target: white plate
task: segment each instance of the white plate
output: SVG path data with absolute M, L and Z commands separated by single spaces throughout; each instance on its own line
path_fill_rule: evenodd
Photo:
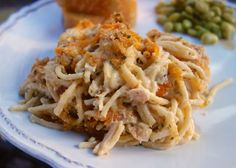
M 8 112 L 8 107 L 17 102 L 20 98 L 18 95 L 18 88 L 29 72 L 32 64 L 36 58 L 49 56 L 53 57 L 53 49 L 56 45 L 57 38 L 63 31 L 61 11 L 53 0 L 43 0 L 24 8 L 9 18 L 9 20 L 0 27 L 0 114 L 0 133 L 13 144 L 24 151 L 39 159 L 44 161 L 54 167 L 94 167 L 98 168 L 115 167 L 145 167 L 152 168 L 156 167 L 169 168 L 179 167 L 184 168 L 210 168 L 208 167 L 220 168 L 224 167 L 231 168 L 236 168 L 236 101 L 235 97 L 236 93 L 236 85 L 234 84 L 221 91 L 216 97 L 213 105 L 205 109 L 201 109 L 194 113 L 198 132 L 200 133 L 201 137 L 198 141 L 193 141 L 185 145 L 175 147 L 172 149 L 165 151 L 146 149 L 142 147 L 116 148 L 110 152 L 108 156 L 97 157 L 92 154 L 90 150 L 79 150 L 75 146 L 84 138 L 76 133 L 68 132 L 62 132 L 46 128 L 40 126 L 29 122 L 27 113 L 14 113 Z M 211 60 L 212 80 L 211 85 L 229 77 L 236 79 L 236 52 L 231 50 L 225 49 L 222 45 L 218 44 L 214 46 L 207 46 L 206 50 L 209 55 Z M 155 22 L 155 16 L 153 8 L 157 0 L 139 0 L 139 4 L 138 23 L 135 30 L 144 35 L 150 28 L 159 28 Z M 185 36 L 188 40 L 199 43 L 198 40 Z M 202 115 L 203 111 L 206 115 Z

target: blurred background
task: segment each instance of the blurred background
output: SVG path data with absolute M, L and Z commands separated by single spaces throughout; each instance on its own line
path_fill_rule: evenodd
M 16 11 L 23 6 L 31 3 L 37 1 L 35 0 L 0 0 L 0 23 L 6 19 L 10 14 Z
M 0 167 L 3 168 L 50 168 L 49 166 L 45 164 L 40 161 L 35 159 L 16 148 L 12 145 L 0 137 L 0 154 L 1 152 L 0 161 Z M 0 24 L 11 14 L 15 12 L 21 8 L 22 7 L 31 3 L 35 2 L 37 0 L 0 0 Z

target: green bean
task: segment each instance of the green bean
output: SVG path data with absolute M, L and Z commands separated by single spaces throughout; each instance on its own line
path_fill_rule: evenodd
M 212 22 L 210 22 L 205 25 L 207 29 L 208 29 L 214 32 L 216 29 L 219 29 L 219 26 L 216 24 Z
M 183 23 L 183 28 L 186 29 L 193 27 L 192 26 L 192 22 L 189 20 L 185 19 L 184 21 L 183 19 L 182 25 Z
M 226 39 L 231 39 L 233 34 L 233 32 L 228 31 L 226 32 L 221 33 L 223 34 L 223 38 Z
M 234 26 L 232 24 L 225 22 L 224 21 L 221 25 L 221 27 L 223 38 L 228 39 L 230 39 L 232 36 L 235 30 Z
M 191 15 L 185 11 L 181 12 L 181 18 L 190 20 L 194 20 L 193 16 Z
M 158 12 L 161 8 L 166 6 L 166 3 L 162 2 L 158 3 L 159 4 L 155 7 L 155 11 Z
M 176 5 L 185 5 L 186 4 L 186 0 L 174 0 L 176 1 Z
M 178 13 L 173 13 L 168 17 L 168 21 L 172 21 L 172 22 L 176 21 L 180 18 L 180 14 Z
M 197 31 L 202 31 L 206 32 L 207 30 L 207 29 L 199 25 L 196 25 L 195 28 Z
M 234 19 L 232 24 L 233 24 L 236 29 L 236 19 Z
M 196 24 L 195 29 L 199 31 L 199 30 L 203 31 L 207 30 L 205 28 L 199 25 L 197 25 Z
M 218 23 L 221 21 L 221 17 L 219 16 L 215 16 L 212 20 L 213 22 Z
M 232 23 L 233 22 L 232 18 L 233 20 L 233 16 L 232 15 L 228 13 L 224 13 L 223 15 L 223 19 L 227 21 Z
M 167 14 L 171 13 L 175 11 L 175 8 L 171 6 L 167 6 L 167 7 L 156 8 L 156 12 L 160 14 Z
M 206 28 L 216 35 L 220 38 L 222 38 L 222 35 L 220 26 L 215 23 L 211 22 L 206 24 Z
M 233 25 L 227 22 L 222 22 L 221 27 L 223 31 L 231 30 L 234 31 L 235 29 Z
M 208 15 L 209 15 L 209 18 L 213 18 L 215 16 L 215 12 L 214 11 L 210 11 Z
M 157 22 L 163 25 L 167 20 L 167 17 L 164 15 L 158 15 L 157 20 Z
M 212 19 L 209 14 L 210 13 L 204 13 L 199 16 L 201 19 L 202 20 L 207 21 L 211 21 Z
M 222 38 L 223 37 L 222 32 L 220 28 L 220 27 L 216 28 L 211 31 L 219 37 L 217 38 Z
M 203 1 L 196 1 L 195 4 L 195 9 L 200 12 L 203 13 L 207 13 L 209 11 L 209 7 L 207 3 Z
M 197 36 L 200 37 L 201 37 L 201 35 L 209 31 L 203 27 L 199 25 L 196 25 L 195 28 L 196 31 L 197 29 Z
M 191 21 L 193 25 L 200 25 L 204 24 L 204 20 L 198 19 L 194 18 L 196 19 L 189 20 Z
M 190 6 L 186 6 L 185 11 L 190 14 L 193 14 L 193 8 Z
M 175 0 L 175 7 L 179 9 L 180 11 L 184 10 L 186 5 L 187 5 L 187 1 L 185 0 Z
M 231 14 L 232 15 L 233 15 L 235 11 L 234 10 L 233 8 L 228 7 L 226 8 L 225 8 L 224 12 L 227 13 Z
M 221 9 L 222 10 L 226 9 L 225 8 L 225 4 L 223 2 L 219 1 L 215 1 L 214 4 L 215 5 Z
M 167 32 L 172 32 L 174 27 L 173 23 L 169 22 L 166 22 L 164 25 L 164 30 Z
M 217 43 L 219 39 L 218 38 L 215 34 L 208 32 L 205 33 L 201 36 L 201 40 L 203 44 L 213 44 Z
M 187 32 L 189 35 L 193 36 L 197 36 L 197 34 L 198 34 L 196 30 L 192 29 L 188 29 Z
M 183 28 L 181 23 L 175 23 L 174 26 L 174 30 L 177 32 L 183 32 Z
M 221 16 L 222 12 L 220 8 L 218 6 L 214 6 L 213 8 L 212 6 L 212 9 L 215 13 L 216 15 Z

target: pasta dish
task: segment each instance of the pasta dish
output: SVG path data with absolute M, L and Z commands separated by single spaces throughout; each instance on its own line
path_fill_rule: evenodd
M 105 155 L 116 145 L 126 146 L 133 145 L 142 145 L 149 148 L 164 149 L 198 138 L 192 116 L 192 108 L 197 107 L 204 107 L 211 102 L 216 91 L 232 81 L 227 80 L 209 90 L 208 85 L 210 76 L 209 61 L 202 47 L 190 43 L 179 37 L 153 30 L 147 33 L 147 39 L 140 36 L 123 23 L 121 18 L 117 13 L 112 20 L 103 24 L 95 25 L 87 20 L 81 21 L 75 28 L 69 29 L 61 35 L 53 59 L 46 58 L 35 62 L 29 75 L 20 88 L 20 94 L 25 98 L 19 104 L 11 107 L 10 111 L 30 111 L 32 121 L 39 124 L 52 128 L 66 130 L 72 130 L 89 135 L 88 141 L 79 143 L 80 148 L 93 148 L 93 152 L 98 155 Z

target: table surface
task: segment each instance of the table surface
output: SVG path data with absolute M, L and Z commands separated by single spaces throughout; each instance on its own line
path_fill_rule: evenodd
M 49 168 L 49 166 L 34 158 L 26 154 L 15 147 L 0 137 L 0 151 L 1 155 L 0 160 L 0 167 L 3 168 Z M 21 7 L 31 3 L 35 1 L 36 0 L 0 0 L 0 24 L 5 20 L 6 20 L 9 15 L 15 12 L 21 8 Z

